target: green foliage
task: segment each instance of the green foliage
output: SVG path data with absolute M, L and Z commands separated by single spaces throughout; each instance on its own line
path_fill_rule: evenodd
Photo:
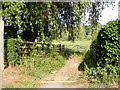
M 63 32 L 65 33 L 67 30 L 68 34 L 68 40 L 74 41 L 76 37 L 78 34 L 77 29 L 74 28 L 77 26 L 79 26 L 85 17 L 86 8 L 90 13 L 90 16 L 89 14 L 90 20 L 93 20 L 92 24 L 96 23 L 100 14 L 101 10 L 103 9 L 105 4 L 102 2 L 96 2 L 94 3 L 90 2 L 86 2 L 82 1 L 80 2 L 6 2 L 2 3 L 3 5 L 3 18 L 6 17 L 10 17 L 10 20 L 5 20 L 5 24 L 8 25 L 13 26 L 17 29 L 21 29 L 25 31 L 29 31 L 31 32 L 30 36 L 29 34 L 24 34 L 23 32 L 23 36 L 26 36 L 28 35 L 28 38 L 22 38 L 27 40 L 25 41 L 29 41 L 26 39 L 30 39 L 30 41 L 35 41 L 36 38 L 39 41 L 48 41 L 61 37 Z
M 20 70 L 20 75 L 23 74 L 27 76 L 30 76 L 31 78 L 31 80 L 21 80 L 23 79 L 16 81 L 16 85 L 10 85 L 5 87 L 10 87 L 14 88 L 19 87 L 19 88 L 28 87 L 26 88 L 31 87 L 37 87 L 39 86 L 38 81 L 39 80 L 46 76 L 47 75 L 51 73 L 51 71 L 57 70 L 64 66 L 65 62 L 66 59 L 62 53 L 57 52 L 53 50 L 49 50 L 41 51 L 41 49 L 39 48 L 33 48 L 36 46 L 32 45 L 28 45 L 31 49 L 32 47 L 32 51 L 28 51 L 29 55 L 30 56 L 23 57 L 20 55 L 18 54 L 21 52 L 20 47 L 23 43 L 21 43 L 21 41 L 17 39 L 5 39 L 4 51 L 5 65 L 8 66 L 13 66 L 18 65 L 16 66 L 22 67 L 25 69 L 21 71 Z
M 2 3 L 3 5 L 3 17 L 10 17 L 10 20 L 5 21 L 5 24 L 12 26 L 14 26 L 16 28 L 20 28 L 21 17 L 20 19 L 21 14 L 20 10 L 24 7 L 24 3 L 20 2 L 6 2 Z
M 29 52 L 30 51 L 26 51 L 29 53 L 29 56 L 23 57 L 18 53 L 22 53 L 20 48 L 21 42 L 20 44 L 20 40 L 16 39 L 6 39 L 5 42 L 5 50 L 4 48 L 5 54 L 4 56 L 5 60 L 5 65 L 7 66 L 11 65 L 9 66 L 18 65 L 24 66 L 26 67 L 30 70 L 34 68 L 36 69 L 40 68 L 41 70 L 45 70 L 45 72 L 51 72 L 49 71 L 60 69 L 63 65 L 64 67 L 65 61 L 65 59 L 63 54 L 55 51 L 53 50 L 48 50 L 42 51 L 38 48 L 31 49 L 33 50 Z M 30 46 L 28 47 L 32 48 L 35 46 Z
M 106 66 L 109 69 L 112 70 L 112 67 L 111 66 L 107 66 L 107 65 L 111 64 L 114 68 L 115 67 L 117 66 L 118 68 L 118 63 L 120 59 L 120 31 L 118 25 L 119 27 L 120 23 L 119 21 L 111 21 L 113 22 L 109 22 L 104 28 L 103 27 L 99 34 L 97 38 L 97 40 L 96 40 L 94 45 L 95 45 L 97 50 L 96 51 L 97 55 L 99 55 L 98 58 L 99 61 L 98 61 L 100 65 L 104 66 L 102 67 Z
M 45 75 L 51 72 L 52 71 L 57 70 L 64 66 L 65 62 L 66 59 L 60 54 L 59 53 L 54 51 L 52 51 L 48 52 L 50 53 L 39 50 L 36 49 L 31 52 L 31 56 L 27 58 L 23 59 L 22 60 L 21 62 L 23 63 L 21 64 L 28 68 L 29 71 L 30 69 L 29 75 L 41 78 Z M 33 70 L 37 71 L 35 72 L 37 73 L 33 73 Z M 42 74 L 38 74 L 39 71 L 41 73 L 42 71 Z
M 98 34 L 102 27 L 103 26 L 99 23 L 96 25 L 84 25 L 83 27 L 85 34 L 84 38 L 88 40 L 95 40 Z
M 50 70 L 55 70 L 62 66 L 63 66 L 63 65 L 65 61 L 66 60 L 62 57 L 64 56 L 58 55 L 60 54 L 54 51 L 50 52 L 51 53 L 46 53 L 42 51 L 40 51 L 34 50 L 31 55 L 31 56 L 28 60 L 28 64 L 27 65 L 33 64 L 33 67 L 41 67 L 46 68 Z
M 119 28 L 120 22 L 118 21 L 112 21 L 110 22 L 102 28 L 98 35 L 96 40 L 92 43 L 92 45 L 96 50 L 96 59 L 93 58 L 93 51 L 92 53 L 93 48 L 91 48 L 91 50 L 87 53 L 83 64 L 85 65 L 84 68 L 87 75 L 90 75 L 94 77 L 95 78 L 96 78 L 104 83 L 108 84 L 116 82 L 118 82 L 118 78 L 120 77 L 119 74 L 120 76 L 120 69 L 119 71 L 120 65 L 119 66 L 120 58 L 120 32 Z
M 8 65 L 12 66 L 18 64 L 19 64 L 19 57 L 18 53 L 20 50 L 20 42 L 19 44 L 20 40 L 16 39 L 5 39 L 4 42 L 4 54 L 5 66 L 9 66 Z

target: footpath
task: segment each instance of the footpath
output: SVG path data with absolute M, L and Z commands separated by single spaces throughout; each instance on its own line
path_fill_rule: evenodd
M 52 74 L 51 74 L 40 81 L 40 87 L 38 88 L 81 88 L 85 86 L 86 85 L 88 85 L 88 83 L 81 83 L 79 82 L 84 82 L 84 79 L 80 79 L 80 77 L 79 77 L 82 72 L 81 73 L 78 69 L 78 67 L 80 63 L 80 59 L 79 59 L 75 57 L 70 57 L 66 62 L 66 63 L 64 67 L 57 71 L 53 71 Z

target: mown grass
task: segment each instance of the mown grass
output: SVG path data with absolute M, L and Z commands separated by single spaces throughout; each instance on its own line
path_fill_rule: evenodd
M 81 41 L 73 41 L 75 42 L 67 41 L 54 41 L 51 43 L 57 45 L 58 44 L 65 45 L 66 54 L 67 52 L 69 55 L 70 52 L 75 55 L 82 55 L 80 54 L 84 55 L 87 51 L 88 50 L 90 45 L 91 45 L 91 40 L 85 40 Z

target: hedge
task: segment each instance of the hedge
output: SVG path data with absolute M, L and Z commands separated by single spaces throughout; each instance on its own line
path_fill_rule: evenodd
M 96 51 L 94 52 L 96 52 L 95 56 L 96 54 L 96 59 L 93 59 L 92 57 L 92 53 L 90 52 L 92 49 L 87 53 L 85 57 L 84 64 L 85 65 L 84 69 L 87 74 L 87 75 L 91 75 L 95 77 L 96 78 L 100 79 L 105 82 L 108 83 L 108 81 L 113 82 L 116 80 L 118 80 L 118 77 L 120 77 L 120 68 L 119 70 L 120 66 L 120 31 L 119 27 L 120 25 L 120 21 L 112 21 L 108 23 L 106 24 L 108 25 L 106 25 L 102 28 L 98 34 L 97 39 L 93 41 L 92 46 L 93 47 L 94 47 Z
M 106 67 L 111 70 L 112 70 L 113 67 L 117 67 L 118 65 L 119 60 L 120 62 L 120 31 L 119 27 L 120 23 L 119 21 L 112 21 L 110 22 L 106 25 L 104 26 L 106 27 L 102 28 L 98 35 L 97 40 L 96 39 L 94 46 L 95 44 L 97 57 L 99 63 L 102 67 Z
M 5 66 L 16 66 L 14 65 L 19 64 L 19 54 L 18 53 L 20 49 L 20 45 L 19 41 L 21 40 L 15 39 L 5 39 L 4 42 L 4 62 Z

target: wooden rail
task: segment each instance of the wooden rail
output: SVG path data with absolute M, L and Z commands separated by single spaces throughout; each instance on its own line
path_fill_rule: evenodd
M 21 52 L 18 53 L 23 57 L 28 56 L 29 56 L 30 52 L 32 52 L 33 49 L 42 50 L 42 51 L 49 50 L 62 51 L 63 51 L 68 48 L 69 49 L 73 49 L 71 50 L 77 49 L 75 50 L 83 49 L 87 47 L 89 47 L 89 46 L 75 45 L 69 45 L 55 44 L 49 44 L 45 43 L 33 42 L 22 42 L 23 45 L 21 47 L 20 46 Z M 30 47 L 31 46 L 33 47 Z
M 43 51 L 46 50 L 52 50 L 53 49 L 57 51 L 63 51 L 65 49 L 65 45 L 57 44 L 58 45 L 52 44 L 41 43 L 35 42 L 22 42 L 23 45 L 20 47 L 21 51 L 21 52 L 18 53 L 23 57 L 29 56 L 29 53 L 34 49 L 38 49 Z M 35 44 L 39 44 L 39 46 L 35 46 L 37 45 Z M 32 47 L 29 46 L 34 45 L 36 45 Z

